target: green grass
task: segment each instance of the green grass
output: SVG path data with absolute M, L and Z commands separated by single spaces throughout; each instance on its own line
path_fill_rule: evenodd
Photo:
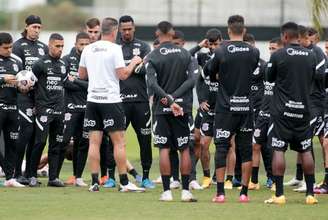
M 112 220 L 120 219 L 125 220 L 134 219 L 169 219 L 171 220 L 184 218 L 189 220 L 196 219 L 250 219 L 254 220 L 259 219 L 295 219 L 300 220 L 304 219 L 309 220 L 328 219 L 328 196 L 319 196 L 319 204 L 315 206 L 308 206 L 304 204 L 304 194 L 296 193 L 292 192 L 292 188 L 286 188 L 287 205 L 281 207 L 266 205 L 262 202 L 271 196 L 271 192 L 263 187 L 258 191 L 250 191 L 251 202 L 248 204 L 240 204 L 237 202 L 238 196 L 238 189 L 227 191 L 227 202 L 224 204 L 212 204 L 210 201 L 215 192 L 215 186 L 207 190 L 193 192 L 200 201 L 197 203 L 188 204 L 179 202 L 180 194 L 180 190 L 173 191 L 175 201 L 170 203 L 163 203 L 158 201 L 159 196 L 162 188 L 159 184 L 156 189 L 147 191 L 146 193 L 120 193 L 115 189 L 106 189 L 102 188 L 100 193 L 89 193 L 86 188 L 67 187 L 65 188 L 28 188 L 22 189 L 0 188 L 0 220 L 15 219 L 40 219 L 44 220 L 51 219 L 75 220 L 86 219 L 108 219 Z M 139 158 L 139 151 L 135 136 L 129 128 L 127 146 L 129 159 L 141 173 Z M 295 153 L 289 150 L 286 156 L 288 164 L 285 181 L 290 179 L 294 173 L 295 165 Z M 315 144 L 317 181 L 321 180 L 323 175 L 321 149 L 317 143 Z M 151 178 L 155 178 L 159 175 L 158 162 L 158 150 L 154 148 L 153 153 L 154 160 L 151 172 Z M 65 162 L 61 176 L 65 180 L 71 173 L 71 162 Z M 261 166 L 260 179 L 262 184 L 265 180 L 265 176 Z M 84 178 L 89 181 L 89 175 L 88 168 L 86 168 Z M 202 177 L 201 167 L 199 163 L 198 168 L 198 178 Z M 42 180 L 46 183 L 46 178 Z M 210 150 L 214 151 L 213 146 Z

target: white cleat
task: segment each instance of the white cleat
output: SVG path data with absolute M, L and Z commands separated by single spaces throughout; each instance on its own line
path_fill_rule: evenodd
M 297 188 L 292 190 L 295 192 L 299 192 L 302 193 L 306 192 L 307 187 L 306 189 L 306 183 L 305 182 L 301 182 L 303 183 Z
M 193 197 L 192 193 L 190 191 L 186 190 L 182 190 L 181 195 L 181 201 L 184 202 L 197 202 L 197 199 Z
M 23 185 L 16 181 L 16 179 L 12 179 L 14 178 L 7 180 L 4 182 L 4 186 L 7 187 L 11 187 L 22 188 L 26 186 L 24 185 Z
M 196 180 L 192 180 L 189 184 L 189 190 L 203 190 L 203 187 L 199 185 L 199 184 Z
M 170 202 L 168 201 L 173 201 L 173 198 L 171 190 L 168 190 L 164 191 L 161 195 L 159 199 L 159 201 Z
M 175 180 L 171 182 L 170 185 L 170 189 L 179 189 L 181 186 L 180 182 Z
M 88 185 L 84 182 L 82 178 L 77 178 L 75 182 L 75 186 L 82 187 L 87 187 Z
M 162 183 L 162 179 L 160 175 L 159 177 L 154 180 L 153 179 L 153 183 L 157 184 L 161 184 Z
M 293 186 L 300 187 L 301 186 L 303 181 L 301 180 L 297 180 L 295 177 L 289 181 L 284 183 L 283 185 L 286 186 Z
M 120 186 L 119 191 L 122 192 L 145 192 L 145 188 L 138 187 L 134 184 L 130 182 L 128 184 L 123 186 L 123 185 L 120 184 Z

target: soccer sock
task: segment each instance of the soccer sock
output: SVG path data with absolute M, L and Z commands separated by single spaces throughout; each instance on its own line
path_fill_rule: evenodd
M 97 184 L 99 184 L 99 178 L 98 180 L 99 176 L 99 173 L 93 173 L 91 174 L 92 180 L 92 185 Z
M 275 176 L 274 179 L 275 179 L 276 187 L 276 194 L 275 192 L 276 197 L 278 197 L 284 194 L 283 185 L 283 176 Z
M 224 182 L 217 182 L 217 196 L 224 195 L 225 195 L 224 186 Z
M 165 191 L 170 190 L 170 175 L 162 175 L 161 178 L 162 178 L 163 190 Z
M 258 179 L 259 167 L 252 167 L 252 175 L 251 179 L 252 183 L 258 184 L 256 183 L 258 183 Z
M 113 168 L 108 168 L 108 172 L 109 178 L 110 178 L 114 180 L 115 180 L 115 167 Z
M 226 180 L 227 181 L 232 181 L 233 177 L 233 175 L 227 175 Z
M 240 183 L 241 181 L 241 175 L 235 175 L 235 179 L 239 181 Z
M 314 193 L 313 191 L 314 179 L 314 174 L 310 175 L 305 175 L 306 189 L 307 187 L 306 191 L 306 195 L 312 195 L 313 197 Z
M 247 197 L 248 190 L 248 186 L 242 185 L 241 192 L 240 190 L 240 195 L 246 195 Z
M 182 189 L 185 190 L 189 190 L 189 177 L 191 176 L 187 175 L 181 175 L 182 183 Z
M 141 179 L 146 180 L 144 179 L 149 179 L 149 169 L 143 169 L 143 178 Z
M 121 185 L 125 186 L 126 185 L 128 184 L 128 179 L 127 174 L 120 174 L 119 177 Z
M 207 170 L 203 170 L 203 173 L 204 177 L 210 177 L 210 169 L 205 169 Z
M 128 173 L 134 177 L 135 179 L 138 174 L 137 172 L 134 168 L 128 171 Z
M 302 164 L 297 164 L 296 169 L 297 167 L 296 172 L 296 179 L 299 180 L 303 180 L 303 171 Z
M 324 183 L 327 184 L 328 184 L 328 168 L 325 168 L 325 172 Z

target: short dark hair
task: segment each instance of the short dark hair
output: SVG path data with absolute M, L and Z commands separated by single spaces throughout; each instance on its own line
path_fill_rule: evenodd
M 58 33 L 52 33 L 49 38 L 49 42 L 51 40 L 64 40 L 63 36 Z
M 229 17 L 228 22 L 228 26 L 231 31 L 235 34 L 242 34 L 245 27 L 244 24 L 244 18 L 240 15 L 233 15 Z
M 12 37 L 9 33 L 5 32 L 0 32 L 0 46 L 3 44 L 9 44 L 13 42 L 13 38 Z
M 220 40 L 221 42 L 222 38 L 222 34 L 220 30 L 216 28 L 212 28 L 208 30 L 206 34 L 205 38 L 209 40 L 207 41 L 214 42 L 218 40 Z
M 183 32 L 180 30 L 175 30 L 175 33 L 173 39 L 178 39 L 185 40 L 185 36 Z
M 159 39 L 157 38 L 156 38 L 153 43 L 153 45 L 159 45 L 160 43 Z
M 93 28 L 97 26 L 100 26 L 100 20 L 97 18 L 92 18 L 88 19 L 85 23 L 85 25 L 89 28 Z
M 118 25 L 118 21 L 115 18 L 107 17 L 103 19 L 101 26 L 101 30 L 102 34 L 110 34 L 116 29 Z
M 282 42 L 280 37 L 274 37 L 276 38 L 272 38 L 269 43 L 275 43 L 279 45 L 282 45 Z
M 243 37 L 243 41 L 251 43 L 255 43 L 255 39 L 254 35 L 250 33 L 246 33 Z
M 291 38 L 295 39 L 298 38 L 299 34 L 299 26 L 294 22 L 288 22 L 284 24 L 281 27 L 281 32 L 282 34 L 286 34 Z
M 308 30 L 309 36 L 312 36 L 319 33 L 318 32 L 315 28 L 312 27 L 308 27 Z
M 299 36 L 301 37 L 305 37 L 309 35 L 309 29 L 306 27 L 302 25 L 298 25 Z
M 121 16 L 119 20 L 120 25 L 122 23 L 132 22 L 134 25 L 134 21 L 132 17 L 128 15 L 123 15 L 125 16 Z
M 81 32 L 77 34 L 76 37 L 76 42 L 80 39 L 90 39 L 90 38 L 88 34 L 84 32 Z
M 169 31 L 173 29 L 173 25 L 170 22 L 166 21 L 160 21 L 162 22 L 158 23 L 157 27 L 158 31 L 159 31 L 163 34 L 165 34 L 169 33 Z

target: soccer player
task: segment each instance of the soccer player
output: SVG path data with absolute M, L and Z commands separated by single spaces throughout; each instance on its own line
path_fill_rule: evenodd
M 30 176 L 30 186 L 35 187 L 40 185 L 37 179 L 37 170 L 41 156 L 49 135 L 48 155 L 49 167 L 49 177 L 48 186 L 55 187 L 63 187 L 64 183 L 59 179 L 59 175 L 62 164 L 61 158 L 63 157 L 65 149 L 63 145 L 64 113 L 64 82 L 67 76 L 67 70 L 64 62 L 61 58 L 62 51 L 64 46 L 64 40 L 62 36 L 56 32 L 50 35 L 48 47 L 49 47 L 49 54 L 43 56 L 32 66 L 32 70 L 38 80 L 35 89 L 36 126 L 35 137 L 35 143 L 31 153 Z
M 81 54 L 85 46 L 90 45 L 90 39 L 88 34 L 84 32 L 81 32 L 76 35 L 76 38 L 74 50 L 71 50 L 70 54 L 63 57 L 63 61 L 64 60 L 68 69 L 68 79 L 65 84 L 65 106 L 66 110 L 65 117 L 65 130 L 64 134 L 63 141 L 64 146 L 67 146 L 73 137 L 73 155 L 72 159 L 73 165 L 73 175 L 75 178 L 75 186 L 88 186 L 83 182 L 82 175 L 85 165 L 87 159 L 88 149 L 88 135 L 86 131 L 83 131 L 84 114 L 85 114 L 87 94 L 88 82 L 84 80 L 80 80 L 78 76 L 78 70 Z M 62 160 L 65 158 L 61 158 Z
M 171 168 L 169 155 L 170 149 L 178 149 L 180 153 L 180 168 L 182 184 L 181 200 L 187 202 L 197 201 L 189 190 L 189 180 L 191 165 L 189 149 L 189 140 L 190 132 L 188 124 L 188 116 L 192 111 L 192 89 L 194 85 L 195 77 L 198 72 L 197 64 L 192 58 L 189 52 L 183 48 L 179 47 L 172 43 L 174 33 L 173 26 L 168 21 L 162 21 L 157 26 L 156 34 L 160 42 L 160 46 L 151 52 L 147 57 L 147 62 L 146 66 L 147 72 L 147 80 L 149 88 L 154 92 L 154 105 L 153 112 L 155 120 L 153 125 L 154 137 L 154 144 L 159 148 L 160 158 L 160 170 L 162 178 L 164 192 L 160 195 L 160 201 L 173 201 L 172 193 L 170 189 L 170 184 Z
M 152 161 L 151 134 L 151 114 L 149 104 L 145 79 L 145 69 L 141 68 L 138 74 L 132 74 L 125 80 L 120 82 L 121 97 L 123 102 L 123 106 L 126 118 L 126 129 L 131 123 L 136 133 L 140 149 L 140 155 L 143 172 L 141 187 L 150 188 L 155 188 L 155 186 L 149 178 L 149 172 L 151 167 Z M 120 37 L 117 41 L 118 44 L 122 46 L 123 56 L 126 64 L 128 66 L 134 56 L 139 56 L 143 59 L 150 51 L 150 48 L 148 44 L 140 40 L 135 37 L 135 24 L 133 19 L 130 15 L 126 15 L 119 18 L 119 27 Z
M 17 91 L 16 84 L 17 86 L 16 74 L 22 69 L 22 65 L 20 61 L 11 56 L 12 52 L 13 41 L 11 36 L 9 33 L 1 32 L 0 35 L 0 67 L 1 71 L 0 78 L 0 129 L 3 134 L 4 140 L 5 157 L 0 152 L 0 164 L 5 174 L 6 179 L 3 186 L 10 187 L 25 187 L 14 179 L 15 159 L 16 161 L 15 149 L 17 145 L 17 140 L 19 135 L 18 130 L 19 125 L 17 121 L 18 116 L 17 99 Z
M 252 144 L 253 112 L 250 94 L 252 74 L 258 66 L 259 58 L 259 51 L 247 43 L 242 40 L 246 30 L 244 24 L 244 18 L 239 15 L 234 15 L 229 17 L 228 22 L 228 32 L 230 40 L 224 43 L 215 51 L 213 59 L 207 62 L 204 68 L 204 74 L 211 77 L 212 80 L 218 77 L 220 85 L 218 91 L 215 111 L 214 134 L 216 149 L 215 157 L 217 184 L 217 192 L 212 201 L 217 203 L 221 203 L 225 202 L 224 180 L 226 165 L 226 160 L 229 149 L 231 137 L 235 134 L 236 147 L 239 148 L 242 161 L 242 187 L 239 199 L 240 202 L 249 202 L 248 191 L 248 185 L 251 171 L 252 161 Z
M 315 204 L 318 202 L 313 195 L 314 173 L 314 160 L 311 152 L 312 148 L 312 142 L 313 130 L 310 126 L 311 114 L 310 110 L 311 106 L 310 98 L 311 88 L 315 78 L 323 78 L 324 74 L 320 65 L 317 65 L 315 54 L 310 50 L 301 46 L 298 41 L 299 37 L 298 26 L 295 22 L 288 22 L 281 26 L 281 38 L 284 44 L 284 48 L 278 50 L 272 54 L 268 64 L 267 75 L 269 83 L 275 82 L 270 111 L 272 122 L 269 128 L 269 141 L 273 151 L 272 166 L 276 189 L 275 195 L 271 198 L 265 201 L 265 203 L 272 204 L 284 204 L 286 201 L 284 194 L 283 183 L 283 178 L 285 170 L 285 159 L 284 155 L 289 143 L 291 149 L 300 153 L 307 187 L 306 196 L 306 204 Z
M 310 27 L 308 30 L 309 37 L 309 41 L 312 42 L 310 43 L 315 45 L 320 42 L 320 35 L 318 31 L 314 28 Z
M 102 21 L 101 28 L 101 40 L 89 45 L 85 47 L 82 53 L 78 72 L 81 79 L 88 79 L 89 83 L 88 89 L 87 104 L 86 112 L 84 122 L 84 126 L 89 132 L 89 153 L 88 151 L 89 165 L 91 170 L 92 182 L 89 191 L 94 192 L 99 191 L 99 182 L 98 178 L 99 172 L 99 162 L 100 158 L 99 151 L 100 146 L 104 132 L 110 136 L 114 149 L 114 156 L 118 169 L 120 180 L 120 192 L 135 191 L 144 191 L 144 188 L 139 188 L 129 182 L 127 175 L 125 140 L 125 120 L 124 111 L 121 102 L 119 84 L 119 80 L 125 80 L 133 73 L 133 69 L 143 60 L 138 56 L 134 56 L 128 66 L 125 66 L 122 51 L 120 46 L 114 43 L 118 32 L 118 23 L 116 19 L 110 18 L 106 18 Z
M 15 177 L 17 181 L 28 186 L 29 180 L 25 178 L 29 176 L 30 160 L 32 148 L 33 148 L 35 131 L 35 114 L 33 110 L 35 106 L 34 101 L 34 91 L 32 90 L 25 94 L 23 93 L 18 93 L 18 105 L 20 132 L 17 148 L 16 152 L 17 156 L 15 168 Z M 41 17 L 34 15 L 29 15 L 25 20 L 26 27 L 22 33 L 22 37 L 13 44 L 13 54 L 14 54 L 21 59 L 23 65 L 23 69 L 31 71 L 34 63 L 41 57 L 48 53 L 48 46 L 38 40 L 42 26 Z M 23 177 L 21 167 L 24 156 L 26 150 L 26 164 L 25 177 Z
M 100 26 L 100 22 L 98 18 L 91 18 L 87 20 L 85 24 L 85 32 L 89 35 L 90 41 L 90 43 L 93 43 L 99 40 L 100 40 L 101 35 Z

